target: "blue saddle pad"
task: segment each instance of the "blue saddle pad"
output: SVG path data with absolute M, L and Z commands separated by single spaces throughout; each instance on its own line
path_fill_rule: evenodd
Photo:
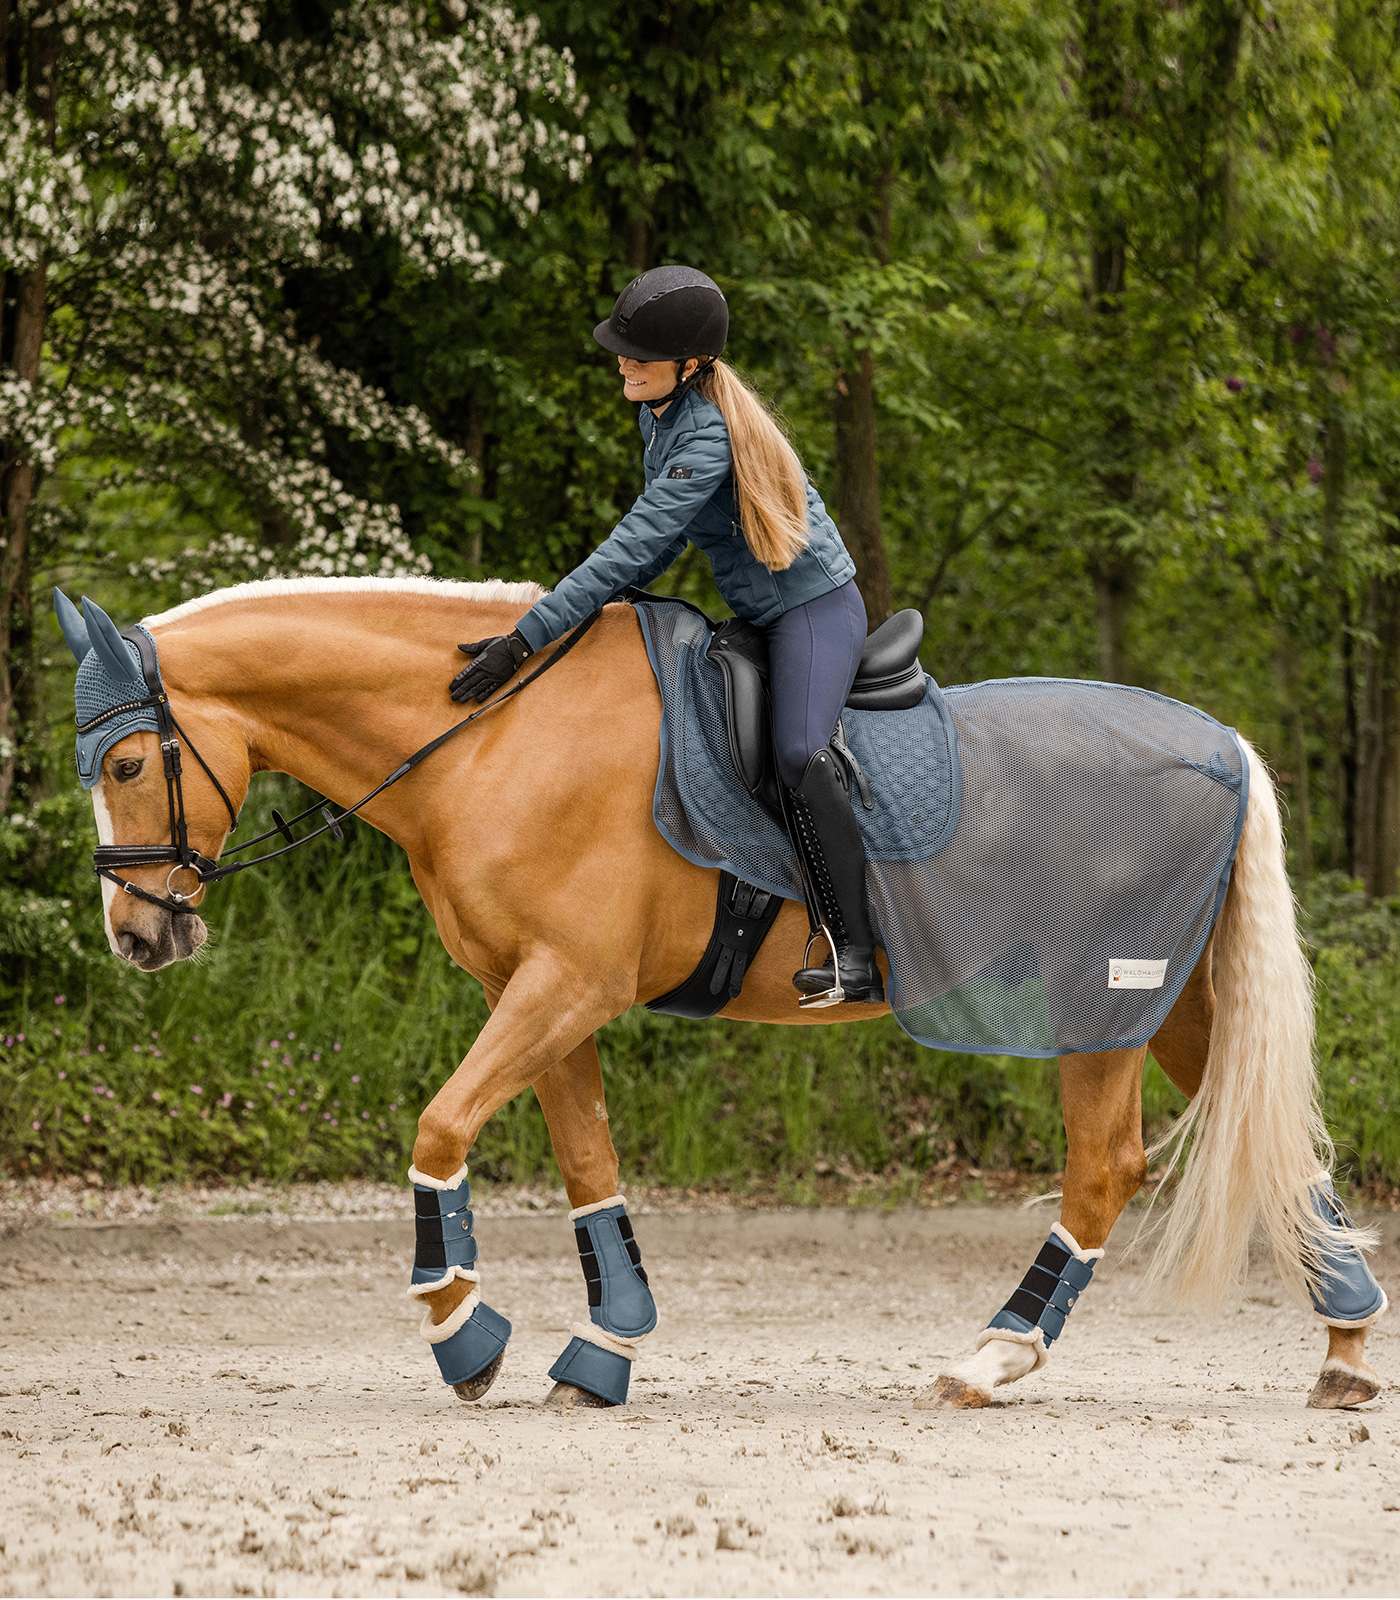
M 921 704 L 899 712 L 846 711 L 847 740 L 869 778 L 876 809 L 852 802 L 867 850 L 870 906 L 890 963 L 889 1002 L 900 1024 L 915 1040 L 935 1048 L 1039 1057 L 1144 1045 L 1158 1029 L 1195 966 L 1225 893 L 1247 806 L 1249 769 L 1236 734 L 1200 711 L 1149 691 L 1073 680 L 1012 679 L 941 690 L 930 678 Z M 680 603 L 650 598 L 635 604 L 663 700 L 660 761 L 652 811 L 659 831 L 684 858 L 794 899 L 802 898 L 796 858 L 784 831 L 746 791 L 729 756 L 721 670 L 707 658 L 711 631 L 704 618 Z

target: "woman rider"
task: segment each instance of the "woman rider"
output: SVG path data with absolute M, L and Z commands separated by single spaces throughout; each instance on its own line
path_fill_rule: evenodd
M 644 443 L 645 491 L 608 538 L 524 616 L 510 635 L 459 646 L 473 661 L 451 683 L 452 699 L 485 701 L 533 654 L 630 586 L 646 588 L 694 542 L 709 557 L 718 591 L 737 615 L 766 631 L 769 646 L 773 726 L 779 776 L 789 790 L 799 848 L 818 909 L 835 941 L 841 987 L 848 1002 L 884 999 L 867 902 L 864 849 L 837 758 L 828 746 L 856 673 L 867 633 L 866 613 L 854 580 L 855 566 L 816 489 L 808 483 L 791 445 L 759 399 L 720 358 L 728 339 L 728 306 L 716 283 L 697 269 L 671 265 L 646 272 L 629 284 L 593 337 L 617 357 L 627 399 L 640 402 L 639 423 Z M 799 970 L 793 982 L 803 994 L 823 994 L 834 987 L 829 957 L 826 966 Z

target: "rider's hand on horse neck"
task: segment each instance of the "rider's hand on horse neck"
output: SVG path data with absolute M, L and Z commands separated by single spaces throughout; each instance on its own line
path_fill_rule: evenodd
M 452 680 L 449 691 L 452 699 L 459 704 L 473 698 L 481 704 L 508 681 L 533 651 L 517 629 L 509 635 L 493 637 L 482 641 L 460 644 L 457 648 L 474 660 Z

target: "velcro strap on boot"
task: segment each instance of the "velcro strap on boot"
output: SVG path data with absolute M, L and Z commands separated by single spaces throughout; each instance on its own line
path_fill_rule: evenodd
M 414 1168 L 409 1169 L 414 1182 L 416 1244 L 410 1294 L 421 1293 L 444 1285 L 457 1277 L 475 1277 L 473 1270 L 478 1254 L 478 1245 L 473 1233 L 474 1221 L 469 1205 L 471 1194 L 465 1166 L 449 1181 L 427 1179 Z
M 588 1294 L 591 1321 L 607 1333 L 625 1340 L 640 1338 L 656 1327 L 657 1312 L 622 1196 L 579 1208 L 571 1213 Z
M 1069 1312 L 1091 1280 L 1095 1264 L 1104 1254 L 1104 1250 L 1082 1251 L 1067 1230 L 1057 1223 L 1019 1287 L 988 1325 L 988 1333 L 999 1329 L 1025 1336 L 1038 1328 L 1047 1347 L 1060 1335 Z
M 1355 1229 L 1336 1195 L 1330 1176 L 1322 1175 L 1313 1188 L 1311 1197 L 1314 1213 L 1332 1228 L 1329 1245 L 1316 1280 L 1309 1280 L 1309 1293 L 1315 1311 L 1331 1326 L 1346 1328 L 1369 1326 L 1386 1310 L 1388 1302 L 1355 1240 Z

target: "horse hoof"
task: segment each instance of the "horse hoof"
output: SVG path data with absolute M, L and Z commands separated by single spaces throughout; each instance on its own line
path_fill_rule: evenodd
M 542 1403 L 545 1408 L 568 1411 L 575 1407 L 607 1409 L 611 1409 L 613 1403 L 570 1383 L 556 1382 L 550 1393 Z
M 493 1384 L 502 1366 L 505 1352 L 503 1348 L 492 1361 L 477 1376 L 453 1386 L 455 1392 L 463 1401 L 476 1401 L 486 1394 Z
M 915 1409 L 932 1410 L 958 1410 L 983 1408 L 990 1405 L 991 1398 L 989 1394 L 953 1376 L 945 1375 L 939 1377 L 933 1387 L 918 1397 L 914 1403 Z
M 1367 1367 L 1356 1369 L 1334 1361 L 1324 1365 L 1316 1383 L 1308 1398 L 1307 1407 L 1311 1409 L 1336 1409 L 1361 1405 L 1376 1397 L 1383 1386 L 1376 1374 Z

